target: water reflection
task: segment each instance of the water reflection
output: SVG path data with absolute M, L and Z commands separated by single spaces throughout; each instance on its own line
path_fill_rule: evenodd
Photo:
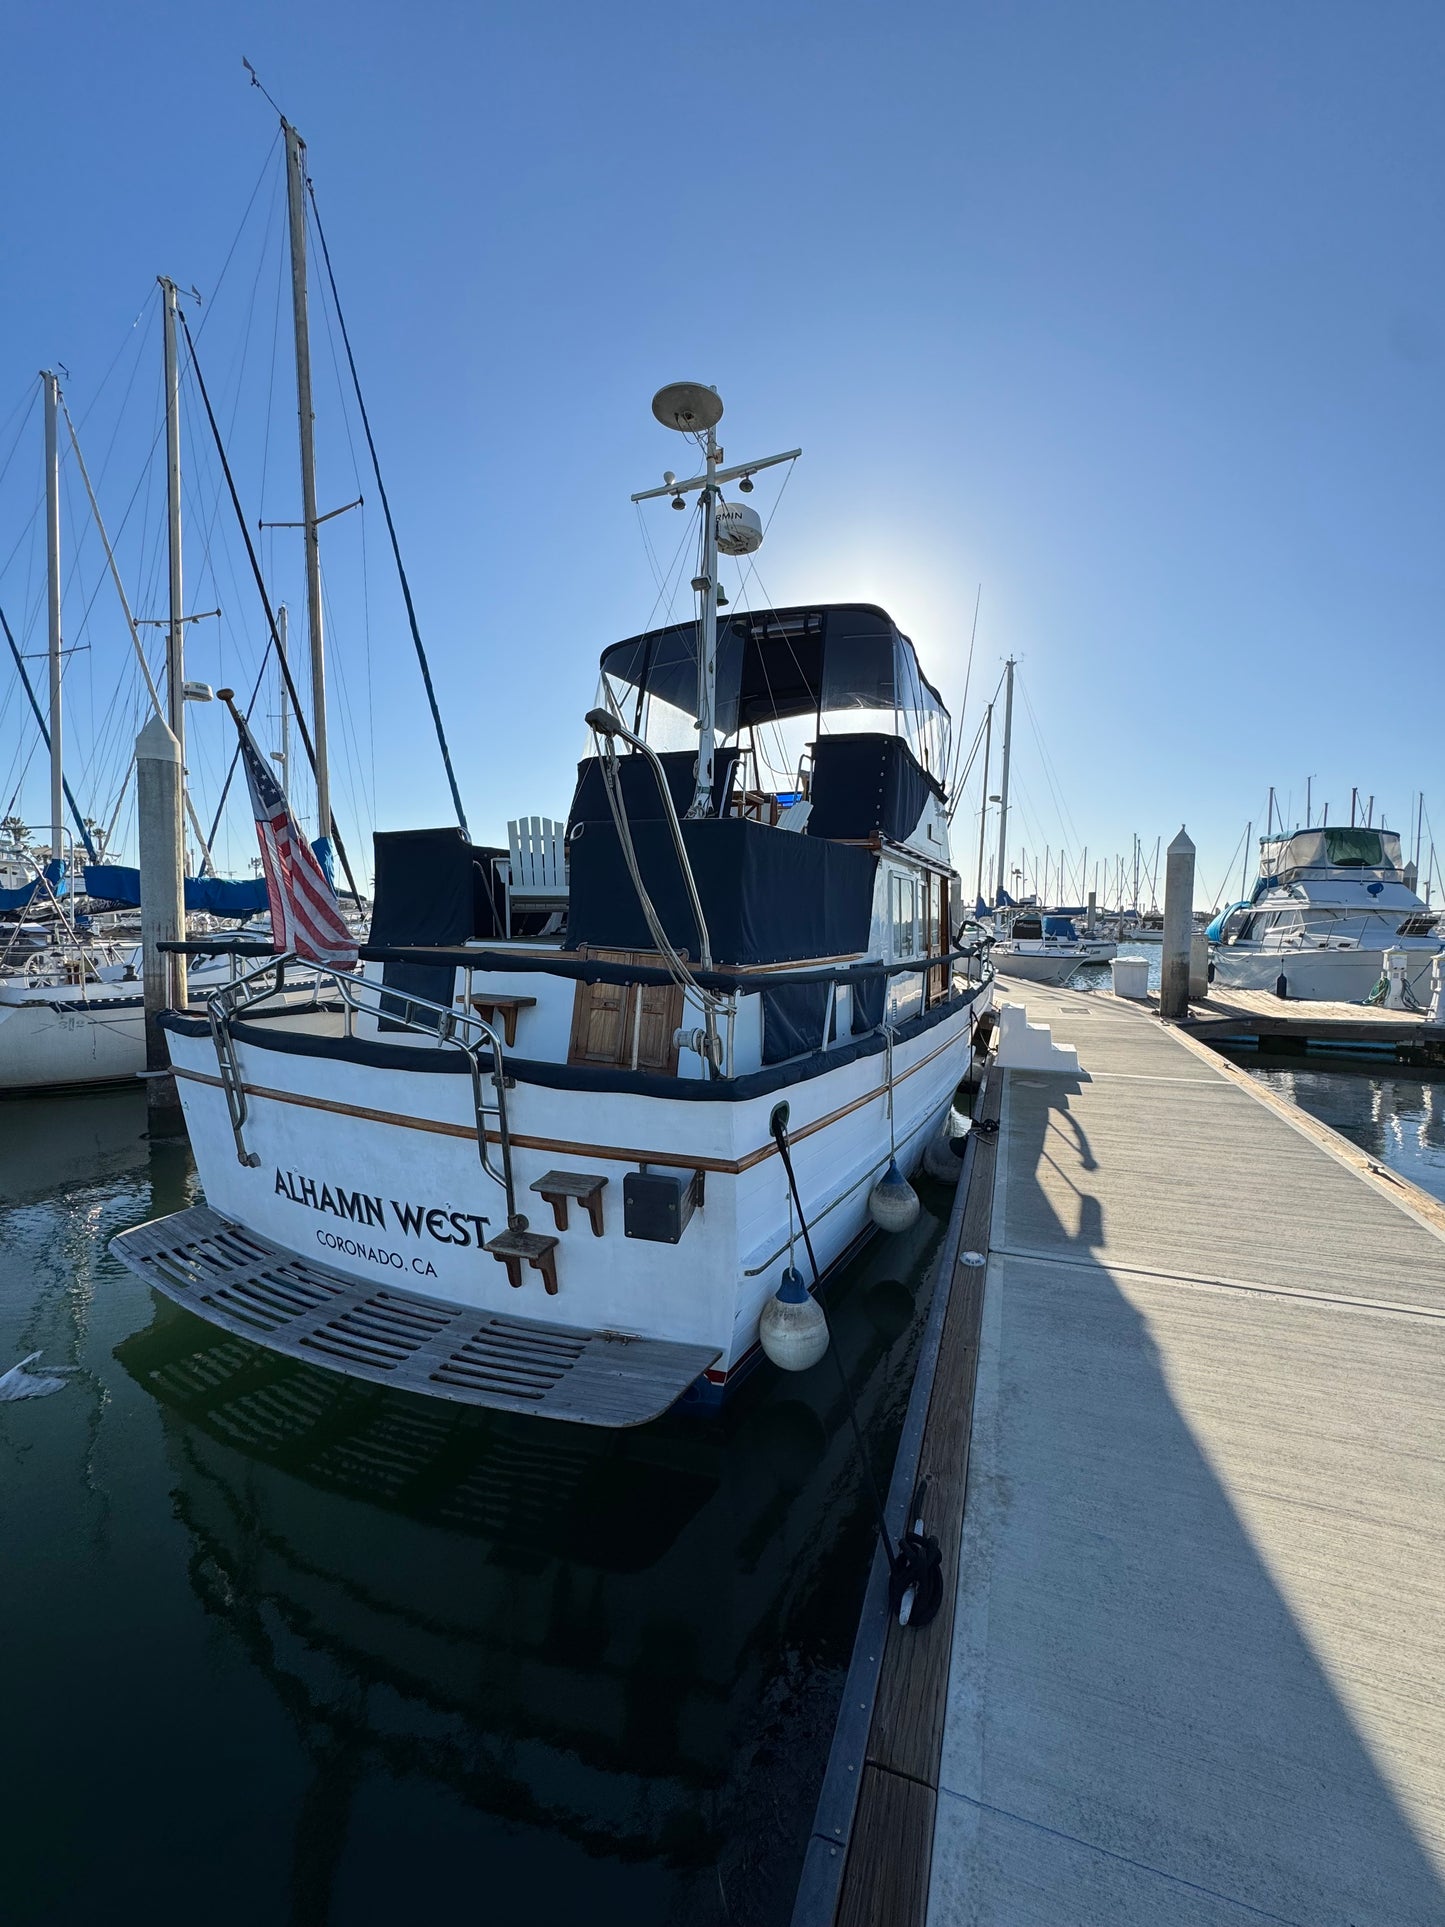
M 1340 1064 L 1325 1070 L 1300 1068 L 1296 1059 L 1240 1052 L 1233 1058 L 1262 1082 L 1348 1138 L 1380 1162 L 1441 1200 L 1445 1200 L 1445 1081 L 1397 1074 L 1380 1075 L 1377 1070 Z
M 92 1094 L 18 1098 L 0 1096 L 0 1206 L 49 1199 L 78 1187 L 101 1185 L 125 1172 L 141 1169 L 148 1161 L 145 1094 L 139 1087 Z
M 194 1599 L 285 1714 L 308 1776 L 292 1815 L 288 1904 L 295 1922 L 372 1920 L 389 1904 L 427 1911 L 484 1894 L 527 1918 L 713 1923 L 786 1919 L 857 1611 L 870 1538 L 835 1372 L 828 1364 L 799 1380 L 764 1372 L 720 1421 L 669 1419 L 634 1432 L 610 1433 L 452 1407 L 373 1388 L 267 1354 L 160 1302 L 151 1323 L 115 1348 L 127 1375 L 157 1401 Z M 941 1225 L 929 1213 L 913 1233 L 863 1256 L 829 1299 L 834 1338 L 886 1473 L 911 1369 L 920 1278 Z M 419 1828 L 428 1851 L 397 1853 Z

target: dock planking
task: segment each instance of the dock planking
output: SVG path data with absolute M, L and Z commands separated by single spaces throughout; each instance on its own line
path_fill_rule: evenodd
M 1290 1921 L 1324 1927 L 1445 1924 L 1445 1644 L 1437 1606 L 1445 1581 L 1445 1449 L 1439 1440 L 1438 1393 L 1445 1380 L 1445 1242 L 1420 1200 L 1398 1199 L 1231 1069 L 1142 1010 L 1107 998 L 1032 987 L 1006 990 L 1080 1052 L 1081 1079 L 1006 1072 L 931 1867 L 929 1922 L 1071 1923 Z M 898 1852 L 910 1851 L 917 1821 L 880 1775 L 875 1842 L 891 1810 Z M 901 1878 L 878 1923 L 918 1918 L 910 1883 Z
M 938 1615 L 929 1626 L 905 1628 L 866 1607 L 860 1641 L 871 1646 L 883 1624 L 882 1652 L 867 1713 L 857 1794 L 840 1882 L 833 1884 L 814 1867 L 800 1892 L 794 1927 L 922 1927 L 925 1915 L 946 1701 L 985 1269 L 963 1257 L 987 1251 L 998 1139 L 992 1132 L 975 1130 L 945 1251 L 947 1303 L 919 1451 L 915 1478 L 926 1485 L 923 1507 L 926 1527 L 940 1540 L 944 1596 Z M 989 1076 L 976 1107 L 976 1122 L 990 1125 L 998 1120 L 1000 1079 Z M 835 1805 L 826 1788 L 819 1814 Z M 853 1676 L 866 1671 L 856 1653 Z M 848 1760 L 840 1777 L 855 1771 Z

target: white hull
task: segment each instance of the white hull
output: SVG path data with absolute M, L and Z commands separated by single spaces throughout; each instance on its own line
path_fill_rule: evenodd
M 0 1091 L 14 1092 L 86 1087 L 133 1080 L 145 1067 L 143 1008 L 138 996 L 88 1003 L 68 1001 L 64 987 L 55 988 L 52 1002 L 29 1001 L 12 1003 L 0 1001 Z
M 91 1088 L 134 1081 L 145 1069 L 144 1007 L 138 984 L 115 986 L 56 986 L 44 989 L 0 984 L 0 1094 Z M 314 995 L 310 982 L 288 987 L 279 1001 L 287 1007 L 305 1003 Z
M 804 1266 L 801 1243 L 791 1255 L 788 1181 L 769 1129 L 774 1107 L 786 1100 L 795 1169 L 820 1268 L 833 1267 L 869 1227 L 868 1194 L 889 1163 L 890 1147 L 882 1052 L 755 1097 L 728 1101 L 552 1087 L 520 1079 L 507 1096 L 516 1194 L 535 1231 L 555 1231 L 551 1209 L 528 1188 L 553 1168 L 605 1175 L 601 1238 L 574 1204 L 555 1252 L 558 1291 L 549 1295 L 537 1270 L 522 1268 L 520 1289 L 482 1243 L 506 1227 L 504 1194 L 480 1166 L 469 1078 L 268 1049 L 237 1039 L 239 1071 L 249 1097 L 244 1143 L 260 1164 L 240 1164 L 210 1037 L 170 1033 L 169 1042 L 194 1153 L 211 1209 L 274 1242 L 358 1281 L 390 1284 L 454 1304 L 547 1324 L 709 1345 L 721 1355 L 707 1378 L 720 1385 L 756 1346 L 759 1313 L 791 1257 Z M 942 1120 L 970 1061 L 975 1005 L 964 1005 L 894 1049 L 895 1135 L 899 1165 L 910 1173 Z M 675 1244 L 624 1236 L 622 1180 L 643 1166 L 704 1173 L 703 1201 Z
M 1053 986 L 1064 985 L 1082 966 L 1109 962 L 1115 954 L 1115 945 L 1104 943 L 1087 950 L 1076 951 L 1042 950 L 1014 950 L 996 944 L 992 953 L 992 961 L 1000 975 Z
M 1213 948 L 1214 982 L 1223 987 L 1275 991 L 1279 977 L 1285 975 L 1288 997 L 1299 1000 L 1364 1003 L 1385 973 L 1385 950 L 1364 948 L 1262 949 L 1247 945 L 1224 945 Z M 1403 943 L 1391 947 L 1408 957 L 1408 980 L 1415 998 L 1423 1005 L 1430 1003 L 1432 966 L 1438 947 Z

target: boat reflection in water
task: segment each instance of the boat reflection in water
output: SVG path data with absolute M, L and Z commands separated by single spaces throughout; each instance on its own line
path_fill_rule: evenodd
M 295 1811 L 293 1919 L 350 1921 L 487 1901 L 527 1919 L 710 1923 L 787 1920 L 870 1556 L 871 1528 L 833 1364 L 792 1380 L 767 1369 L 717 1421 L 674 1416 L 635 1431 L 559 1426 L 397 1394 L 277 1357 L 159 1302 L 153 1325 L 121 1342 L 116 1357 L 158 1401 L 176 1481 L 172 1504 L 191 1537 L 190 1583 L 294 1725 L 311 1780 Z M 885 1479 L 910 1381 L 928 1265 L 942 1222 L 926 1206 L 912 1233 L 874 1245 L 849 1267 L 828 1298 L 834 1341 Z M 233 1796 L 237 1765 L 206 1765 Z

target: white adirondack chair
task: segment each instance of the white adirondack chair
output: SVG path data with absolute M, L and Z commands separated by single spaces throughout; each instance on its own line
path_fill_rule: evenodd
M 512 934 L 512 911 L 563 910 L 568 904 L 568 885 L 566 865 L 565 824 L 550 819 L 531 817 L 508 822 L 509 858 L 506 891 L 508 937 Z

